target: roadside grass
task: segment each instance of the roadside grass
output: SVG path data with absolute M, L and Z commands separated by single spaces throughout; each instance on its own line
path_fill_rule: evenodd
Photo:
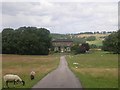
M 59 63 L 59 55 L 54 55 L 56 56 L 52 55 L 45 56 L 33 55 L 2 55 L 2 65 L 3 63 L 2 70 L 2 76 L 6 74 L 9 74 L 10 73 L 19 75 L 25 82 L 26 84 L 27 85 L 23 86 L 19 84 L 16 85 L 16 88 L 30 88 L 34 85 L 46 75 L 57 67 Z M 34 70 L 36 73 L 35 78 L 34 80 L 30 80 L 30 75 L 29 75 L 32 70 Z M 9 84 L 10 88 L 13 88 L 13 83 L 11 83 Z M 5 84 L 3 80 L 3 84 L 2 86 L 6 85 Z
M 67 58 L 66 56 L 69 66 L 71 69 L 79 79 L 81 81 L 83 88 L 118 88 L 118 55 L 116 54 L 111 54 L 107 52 L 98 51 L 88 54 L 72 55 L 67 55 Z M 77 64 L 72 64 L 74 63 L 79 63 Z
M 0 53 L 0 89 L 2 89 L 2 55 Z

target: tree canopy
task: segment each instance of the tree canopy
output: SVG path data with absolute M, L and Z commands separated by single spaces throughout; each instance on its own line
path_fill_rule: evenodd
M 88 43 L 82 43 L 81 45 L 77 44 L 73 45 L 71 49 L 72 49 L 72 50 L 75 54 L 86 53 L 88 50 L 89 52 L 90 47 Z
M 47 55 L 49 53 L 49 49 L 51 45 L 51 39 L 49 30 L 48 30 L 44 28 L 28 27 L 21 27 L 15 30 L 11 28 L 7 28 L 3 29 L 2 34 L 2 53 L 5 54 L 22 54 L 37 55 Z
M 102 49 L 105 51 L 109 51 L 115 53 L 120 53 L 120 30 L 116 31 L 118 32 L 114 32 L 104 39 L 106 40 L 103 41 L 103 45 Z

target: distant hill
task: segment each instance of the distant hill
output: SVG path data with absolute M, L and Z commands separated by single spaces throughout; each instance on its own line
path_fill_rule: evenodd
M 102 46 L 102 42 L 105 38 L 106 37 L 111 34 L 109 33 L 94 33 L 96 34 L 92 33 L 85 33 L 71 34 L 58 34 L 52 33 L 51 35 L 52 39 L 69 39 L 73 40 L 74 43 L 86 43 L 84 42 L 91 44 L 89 45 L 94 44 L 98 46 Z M 95 40 L 91 41 L 87 41 L 89 37 L 90 39 L 91 36 L 95 37 Z

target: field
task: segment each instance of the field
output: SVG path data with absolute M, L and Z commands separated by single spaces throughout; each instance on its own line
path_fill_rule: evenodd
M 0 53 L 0 90 L 2 86 L 2 55 Z
M 96 41 L 86 41 L 87 44 L 88 42 L 91 46 L 91 44 L 95 44 L 97 46 L 102 46 L 102 41 L 104 40 L 98 39 L 94 40 Z
M 36 55 L 37 56 L 27 55 L 3 55 L 2 57 L 3 63 L 2 61 L 3 65 L 3 69 L 2 67 L 3 73 L 2 71 L 2 76 L 8 73 L 11 73 L 19 75 L 26 83 L 26 84 L 27 85 L 23 86 L 19 84 L 15 87 L 18 88 L 30 88 L 34 85 L 47 74 L 57 67 L 57 66 L 59 63 L 59 56 L 57 55 L 40 56 Z M 32 70 L 33 70 L 37 73 L 36 74 L 35 80 L 32 80 L 31 82 L 30 77 L 29 75 Z M 12 88 L 13 87 L 13 83 L 11 83 L 8 85 Z M 4 81 L 3 83 L 3 87 L 5 85 Z
M 103 37 L 105 37 L 109 35 L 110 34 L 83 34 L 76 36 L 78 37 L 82 37 L 80 38 L 85 37 L 95 36 L 96 38 L 96 40 L 94 41 L 85 41 L 91 45 L 92 44 L 94 44 L 98 46 L 102 46 Z
M 118 88 L 118 55 L 114 54 L 111 54 L 107 52 L 97 51 L 93 52 L 92 52 L 88 54 L 72 55 L 67 55 L 67 59 L 69 66 L 71 69 L 80 80 L 82 84 L 83 87 L 86 88 Z

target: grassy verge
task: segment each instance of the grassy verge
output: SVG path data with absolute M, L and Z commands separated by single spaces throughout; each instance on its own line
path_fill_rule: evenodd
M 86 88 L 118 88 L 118 55 L 114 54 L 110 54 L 106 52 L 104 52 L 98 51 L 100 52 L 96 52 L 89 54 L 71 55 L 73 56 L 69 55 L 67 56 L 67 60 L 69 64 L 69 66 L 71 69 L 80 80 L 82 84 L 83 87 Z M 77 64 L 72 64 L 74 63 L 79 63 Z
M 23 86 L 19 84 L 15 87 L 18 88 L 30 88 L 34 85 L 47 74 L 57 67 L 57 66 L 59 63 L 59 56 L 57 55 L 53 56 L 55 55 L 43 56 L 39 56 L 35 55 L 37 56 L 27 55 L 3 55 L 2 57 L 3 63 L 2 61 L 3 65 L 3 69 L 2 67 L 3 73 L 2 71 L 2 76 L 8 73 L 11 73 L 19 75 L 24 81 L 25 79 L 26 84 L 27 85 Z M 33 70 L 37 73 L 36 74 L 35 80 L 32 80 L 31 82 L 29 75 L 32 70 Z M 12 88 L 13 87 L 13 83 L 11 83 L 8 85 Z M 4 81 L 3 83 L 3 87 L 5 85 Z
M 2 89 L 2 55 L 0 53 L 0 90 Z

